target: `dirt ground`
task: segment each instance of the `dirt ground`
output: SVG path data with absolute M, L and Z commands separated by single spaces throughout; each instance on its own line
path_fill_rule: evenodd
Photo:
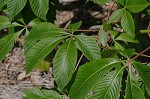
M 54 86 L 54 80 L 52 74 L 52 67 L 49 68 L 48 72 L 34 71 L 32 71 L 29 75 L 25 76 L 25 58 L 23 52 L 23 44 L 22 46 L 23 41 L 23 37 L 20 37 L 18 40 L 18 44 L 14 47 L 10 53 L 8 54 L 7 55 L 4 60 L 0 62 L 0 99 L 22 99 L 23 93 L 22 95 L 22 90 L 33 87 L 34 86 L 40 86 L 48 88 L 53 88 Z M 72 2 L 77 0 L 61 0 L 62 6 L 63 7 L 61 10 L 57 10 L 56 13 L 57 13 L 56 16 L 55 24 L 63 28 L 71 19 L 72 22 L 76 22 L 82 20 L 83 22 L 82 29 L 95 29 L 98 25 L 98 29 L 100 24 L 101 25 L 104 20 L 106 20 L 108 15 L 108 11 L 112 5 L 113 4 L 112 2 L 108 4 L 101 6 L 103 5 L 96 5 L 92 3 L 90 3 L 82 2 L 85 4 L 83 4 L 80 2 Z M 115 6 L 111 9 L 115 10 L 116 9 L 116 5 L 113 5 Z

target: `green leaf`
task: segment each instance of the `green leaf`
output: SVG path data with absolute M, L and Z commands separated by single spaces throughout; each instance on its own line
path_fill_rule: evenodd
M 8 35 L 5 37 L 1 39 L 0 40 L 0 60 L 2 60 L 7 54 L 7 53 L 11 51 L 14 45 L 14 43 L 17 39 L 22 31 L 19 31 L 19 32 Z
M 142 79 L 149 91 L 150 91 L 150 66 L 146 65 L 144 65 L 139 62 L 134 61 L 134 66 L 138 72 Z
M 129 58 L 134 55 L 135 51 L 135 49 L 126 49 L 121 52 L 125 54 L 122 55 L 124 55 L 128 58 Z
M 81 66 L 80 67 L 78 71 L 74 82 L 72 86 L 71 87 L 69 94 L 71 98 L 72 99 L 84 99 L 84 96 L 88 94 L 93 87 L 94 87 L 97 82 L 98 81 L 104 77 L 108 71 L 114 67 L 115 66 L 121 63 L 121 61 L 119 61 L 113 58 L 108 58 L 106 59 L 102 59 L 95 61 L 90 62 L 85 64 Z
M 98 34 L 99 38 L 100 41 L 103 46 L 106 46 L 107 44 L 107 35 L 105 31 L 103 30 L 103 26 L 101 26 L 101 27 Z
M 104 4 L 109 2 L 113 0 L 90 0 L 93 1 L 95 3 L 100 4 Z
M 134 19 L 132 17 L 131 13 L 126 10 L 124 10 L 121 20 L 121 25 L 125 32 L 129 34 L 130 36 L 134 38 L 135 36 L 135 30 Z
M 116 21 L 121 18 L 121 17 L 123 13 L 123 10 L 125 9 L 119 9 L 115 11 L 114 11 L 110 17 L 108 23 L 111 23 Z
M 82 21 L 80 21 L 74 24 L 70 24 L 68 27 L 71 33 L 73 33 L 82 25 Z
M 118 40 L 126 42 L 139 43 L 139 41 L 134 39 L 133 37 L 126 33 L 122 33 L 114 40 Z
M 11 23 L 9 19 L 9 18 L 2 16 L 0 16 L 0 30 L 4 28 L 11 27 Z
M 4 5 L 4 1 L 2 0 L 0 0 L 0 12 L 1 10 Z
M 119 69 L 119 71 L 116 70 L 111 72 L 104 77 L 104 78 L 99 80 L 95 85 L 93 89 L 91 89 L 91 95 L 89 94 L 86 99 L 119 99 L 121 87 L 121 83 L 124 69 L 124 67 L 123 67 Z
M 34 27 L 35 26 L 43 22 L 39 19 L 37 18 L 34 19 L 30 22 L 29 22 L 28 26 Z
M 9 0 L 7 1 L 8 13 L 9 17 L 12 19 L 23 9 L 26 4 L 27 0 Z
M 54 48 L 66 37 L 56 37 L 54 38 L 46 38 L 38 42 L 27 52 L 26 57 L 26 73 L 28 74 L 36 65 L 40 63 L 41 59 L 42 61 Z
M 76 45 L 79 50 L 84 54 L 87 59 L 91 61 L 100 59 L 101 58 L 100 55 L 100 48 L 99 48 L 97 43 L 92 37 L 84 35 L 77 35 L 76 38 Z
M 144 95 L 141 89 L 140 88 L 140 87 L 139 83 L 135 80 L 131 73 L 132 72 L 129 72 L 127 80 L 126 89 L 125 99 L 145 99 Z
M 118 32 L 116 31 L 110 31 L 110 35 L 111 35 L 114 41 L 115 38 L 118 34 Z
M 119 43 L 115 41 L 114 40 L 115 46 L 115 48 L 121 50 L 125 50 L 125 48 Z
M 116 2 L 123 6 L 125 5 L 125 0 L 116 0 Z
M 24 95 L 23 99 L 63 99 L 60 94 L 55 91 L 52 90 L 40 89 L 36 87 L 34 88 L 28 89 L 23 91 Z
M 26 39 L 28 41 L 36 41 L 40 40 L 44 38 L 50 37 L 54 37 L 68 34 L 69 33 L 65 32 L 61 29 L 55 25 L 51 23 L 46 22 L 42 22 L 44 23 L 41 23 L 33 27 L 30 32 Z
M 36 41 L 29 41 L 29 43 L 26 39 L 30 32 L 28 29 L 26 29 L 25 34 L 24 47 L 23 45 L 24 51 L 24 55 L 26 55 L 29 50 L 33 47 L 34 44 L 35 46 Z
M 133 13 L 136 13 L 140 12 L 149 6 L 150 6 L 150 3 L 148 1 L 144 0 L 127 0 L 125 7 L 130 11 Z
M 29 0 L 30 2 L 30 4 L 31 8 L 35 15 L 42 19 L 46 21 L 47 19 L 46 20 L 46 15 L 48 11 L 49 7 L 49 0 Z
M 103 50 L 101 54 L 101 57 L 104 58 L 112 58 L 119 52 L 117 50 L 111 49 L 106 49 L 108 50 Z
M 68 84 L 71 79 L 73 73 L 77 58 L 77 50 L 75 45 L 71 38 L 63 44 L 58 50 L 56 53 L 56 55 L 55 55 L 53 63 L 54 63 L 53 66 L 54 77 L 59 89 L 62 91 L 64 87 Z
M 48 71 L 50 66 L 50 62 L 45 60 L 42 60 L 39 64 L 35 66 L 36 68 L 36 70 L 43 71 Z

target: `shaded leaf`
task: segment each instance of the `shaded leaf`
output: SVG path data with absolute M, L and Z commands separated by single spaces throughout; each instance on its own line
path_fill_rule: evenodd
M 60 94 L 55 91 L 52 90 L 40 89 L 36 87 L 34 88 L 28 89 L 23 91 L 24 95 L 23 99 L 63 99 Z
M 101 54 L 101 57 L 104 58 L 112 58 L 119 52 L 117 50 L 111 49 L 106 49 L 108 50 L 103 50 Z
M 101 26 L 101 27 L 98 34 L 99 38 L 100 41 L 103 46 L 106 46 L 107 44 L 107 35 L 105 31 L 103 30 L 103 26 Z
M 65 37 L 57 37 L 53 38 L 46 38 L 38 42 L 27 52 L 26 57 L 26 72 L 27 74 L 42 60 L 55 48 Z
M 143 81 L 150 92 L 150 66 L 146 65 L 144 65 L 139 62 L 134 61 L 134 66 L 138 72 Z
M 126 90 L 125 99 L 145 99 L 144 94 L 143 95 L 141 88 L 140 90 L 140 85 L 138 83 L 134 78 L 131 73 L 132 72 L 129 72 L 127 80 Z
M 117 72 L 116 70 L 111 72 L 104 77 L 104 78 L 99 80 L 96 84 L 93 89 L 91 89 L 92 94 L 87 96 L 87 99 L 119 99 L 121 87 L 121 83 L 124 69 L 126 67 L 124 67 L 120 68 Z
M 135 30 L 134 19 L 132 17 L 131 13 L 126 10 L 124 10 L 121 20 L 121 25 L 125 32 L 129 34 L 130 36 L 134 38 L 135 36 Z
M 68 27 L 71 33 L 73 33 L 82 25 L 82 21 L 80 21 L 74 24 L 70 24 Z
M 29 0 L 30 2 L 30 4 L 31 8 L 35 15 L 42 19 L 46 21 L 47 19 L 46 20 L 46 15 L 48 11 L 49 7 L 49 0 Z
M 90 62 L 85 64 L 81 66 L 80 67 L 78 71 L 74 82 L 72 86 L 71 87 L 69 95 L 70 95 L 71 99 L 83 99 L 90 91 L 95 85 L 97 82 L 98 81 L 104 77 L 108 71 L 118 64 L 122 63 L 120 62 L 122 61 L 119 61 L 113 58 L 108 58 L 106 59 L 102 59 L 95 61 Z
M 96 42 L 92 37 L 84 35 L 77 35 L 76 38 L 76 45 L 79 50 L 84 54 L 87 59 L 91 61 L 100 59 L 100 48 L 99 48 L 97 43 Z
M 2 60 L 7 54 L 7 53 L 11 51 L 13 46 L 14 46 L 14 44 L 17 39 L 22 31 L 19 31 L 19 32 L 8 35 L 5 37 L 1 39 L 0 40 L 0 60 Z
M 12 19 L 23 9 L 26 4 L 27 0 L 9 0 L 7 1 L 8 13 L 9 17 Z
M 115 41 L 114 44 L 115 42 L 115 48 L 121 50 L 125 50 L 125 48 L 119 43 Z
M 64 87 L 68 84 L 71 79 L 73 73 L 77 58 L 77 50 L 74 43 L 71 38 L 63 44 L 57 51 L 55 57 L 54 56 L 53 67 L 54 77 L 57 84 L 61 91 L 62 91 Z
M 140 12 L 150 5 L 150 3 L 148 1 L 144 0 L 127 0 L 125 7 L 130 11 L 133 13 L 137 13 Z

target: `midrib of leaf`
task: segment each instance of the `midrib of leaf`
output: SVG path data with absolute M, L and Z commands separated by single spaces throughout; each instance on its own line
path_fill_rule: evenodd
M 112 63 L 105 66 L 94 73 L 89 77 L 88 78 L 88 79 L 83 82 L 83 83 L 75 93 L 76 94 L 87 81 L 94 75 L 103 69 L 110 65 L 116 64 L 121 62 L 122 61 L 117 61 L 119 62 Z
M 71 42 L 71 38 L 70 38 L 67 48 L 65 59 L 63 63 L 63 67 L 62 65 L 63 71 L 64 69 L 65 63 L 67 58 L 68 50 L 69 52 L 69 47 Z M 65 69 L 65 73 L 68 73 L 66 71 Z
M 137 69 L 139 73 L 143 78 L 141 79 L 144 79 L 143 81 L 145 82 L 144 80 L 145 80 L 146 80 L 144 76 L 143 74 L 142 76 L 142 74 L 138 68 L 137 66 L 136 70 Z M 147 83 L 146 84 L 147 86 Z
M 20 34 L 21 33 L 16 33 L 16 35 L 8 42 L 7 43 L 3 49 L 2 47 L 2 51 L 1 49 L 0 54 L 2 53 L 4 49 L 8 46 L 11 41 L 12 43 L 12 41 L 16 36 Z
M 120 71 L 119 69 L 119 71 L 113 79 L 109 85 L 109 87 L 107 89 L 104 99 L 106 99 L 106 94 L 108 93 L 108 89 L 109 89 L 111 85 L 114 81 L 116 78 L 125 67 L 124 65 L 121 69 Z
M 58 40 L 54 41 L 49 44 L 39 52 L 39 55 L 52 44 L 56 42 L 61 39 L 63 38 L 59 38 Z M 40 62 L 39 59 L 38 59 L 38 63 L 37 64 Z M 38 56 L 36 57 L 38 58 Z M 43 59 L 44 59 L 44 58 L 43 57 Z

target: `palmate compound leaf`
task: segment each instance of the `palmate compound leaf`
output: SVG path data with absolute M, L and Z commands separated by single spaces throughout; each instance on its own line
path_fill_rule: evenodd
M 26 4 L 27 0 L 9 0 L 7 1 L 8 13 L 9 17 L 12 19 L 23 9 Z
M 144 0 L 127 0 L 125 7 L 130 11 L 133 13 L 136 13 L 140 12 L 146 8 L 146 7 L 150 6 L 150 3 L 148 1 Z
M 134 61 L 134 66 L 138 72 L 144 83 L 150 92 L 150 66 L 142 64 L 139 62 Z
M 8 35 L 5 37 L 1 39 L 0 40 L 0 60 L 2 60 L 6 55 L 6 54 L 12 50 L 12 46 L 13 47 L 15 42 L 21 33 L 23 31 L 19 31 L 19 32 Z
M 68 33 L 64 31 L 55 25 L 51 23 L 47 22 L 43 22 L 43 23 L 38 24 L 34 26 L 31 30 L 29 34 L 26 38 L 25 40 L 30 41 L 36 41 L 40 40 L 44 38 L 50 37 L 54 37 L 68 34 Z
M 23 99 L 63 99 L 61 95 L 55 91 L 52 90 L 40 89 L 36 87 L 34 88 L 28 89 L 23 91 L 24 95 Z
M 31 8 L 35 15 L 42 19 L 46 21 L 47 19 L 46 20 L 46 15 L 48 11 L 49 7 L 49 0 L 29 0 L 30 2 L 30 4 Z
M 126 87 L 125 99 L 145 99 L 144 95 L 141 89 L 140 90 L 140 85 L 139 84 L 134 78 L 131 72 L 129 72 L 128 75 Z
M 57 84 L 59 89 L 62 91 L 64 87 L 68 84 L 71 79 L 73 73 L 77 58 L 77 50 L 75 45 L 73 41 L 72 42 L 72 38 L 71 38 L 63 44 L 58 50 L 56 53 L 55 58 L 54 56 L 53 67 L 54 78 Z
M 65 38 L 67 37 L 58 37 L 50 38 L 51 37 L 43 39 L 42 40 L 38 42 L 27 52 L 26 57 L 26 73 L 28 74 L 37 64 L 41 62 L 41 60 L 43 60 L 56 46 Z
M 76 42 L 75 42 L 78 49 L 84 54 L 87 59 L 91 61 L 100 59 L 101 58 L 100 55 L 100 49 L 97 43 L 92 37 L 84 35 L 77 35 L 76 38 Z
M 126 10 L 123 10 L 123 14 L 121 20 L 121 25 L 125 32 L 130 35 L 130 36 L 134 38 L 135 36 L 135 29 L 134 20 L 130 12 Z
M 87 94 L 86 99 L 119 99 L 121 87 L 121 83 L 124 69 L 126 67 L 121 67 L 123 68 L 119 68 L 118 70 L 113 71 L 109 73 L 103 78 L 98 81 L 95 85 L 94 88 L 92 88 L 90 92 L 92 93 L 88 95 Z
M 90 93 L 90 90 L 94 87 L 97 82 L 98 81 L 102 79 L 106 74 L 108 71 L 114 67 L 119 64 L 120 66 L 121 61 L 119 61 L 113 58 L 105 58 L 107 59 L 102 59 L 95 61 L 90 62 L 85 64 L 81 66 L 80 67 L 78 71 L 74 82 L 72 86 L 71 87 L 69 94 L 71 99 L 84 99 L 85 96 L 89 93 Z

